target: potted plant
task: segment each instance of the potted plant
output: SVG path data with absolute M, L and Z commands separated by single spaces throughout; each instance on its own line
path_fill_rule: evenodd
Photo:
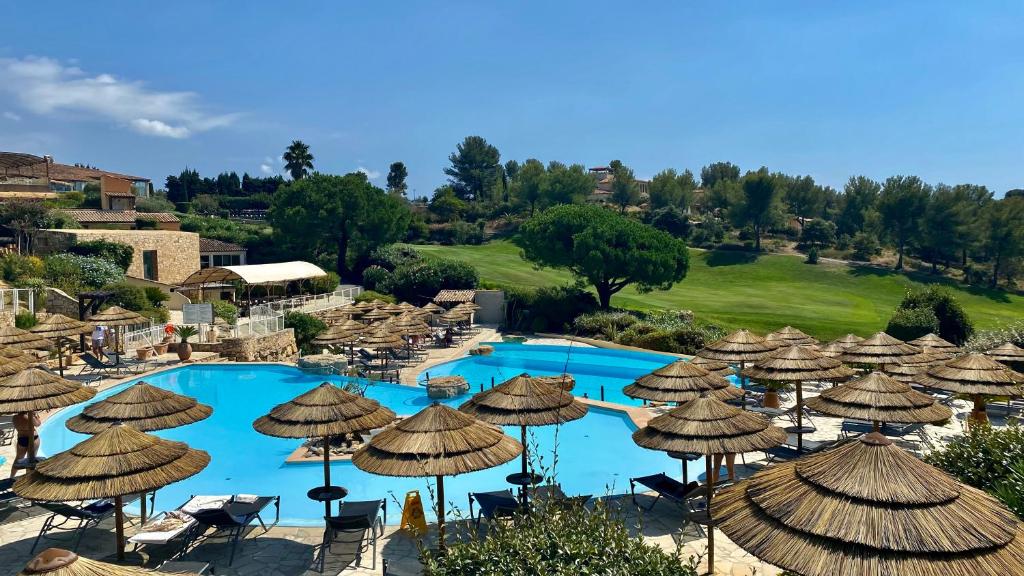
M 164 328 L 164 337 L 162 343 L 168 344 L 172 341 L 175 331 L 175 327 L 172 323 L 167 323 Z
M 765 382 L 765 391 L 762 402 L 763 407 L 768 408 L 773 408 L 777 409 L 781 406 L 778 392 L 786 387 L 785 383 L 773 382 Z
M 199 330 L 194 326 L 178 326 L 174 328 L 174 335 L 181 339 L 177 347 L 177 354 L 181 362 L 185 362 L 191 357 L 192 349 L 188 339 L 197 335 Z

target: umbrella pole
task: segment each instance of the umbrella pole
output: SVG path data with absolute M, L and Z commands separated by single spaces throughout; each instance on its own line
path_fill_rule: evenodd
M 144 490 L 140 495 L 140 524 L 144 524 L 146 517 L 147 513 L 146 498 L 147 494 Z
M 324 477 L 324 485 L 326 490 L 331 485 L 330 470 L 330 436 L 324 436 L 323 441 L 323 455 Z M 325 519 L 330 516 L 330 500 L 325 499 Z
M 711 454 L 706 454 L 706 486 L 707 490 L 706 495 L 706 503 L 708 522 L 707 530 L 708 540 L 708 574 L 714 574 L 714 525 L 712 519 L 711 509 L 714 486 L 712 479 L 712 458 Z
M 521 455 L 521 467 L 523 478 L 527 478 L 528 470 L 528 454 L 526 426 L 522 424 L 521 429 L 521 440 L 523 448 Z M 521 498 L 524 509 L 528 504 L 527 486 L 521 486 L 522 494 Z
M 872 420 L 872 431 L 875 432 L 879 432 L 880 430 L 880 424 L 878 420 Z
M 803 399 L 802 392 L 802 382 L 798 381 L 796 384 L 796 393 L 797 431 L 797 443 L 798 453 L 802 453 L 802 437 L 803 433 L 802 418 Z
M 64 374 L 63 371 L 63 363 L 62 348 L 61 339 L 58 338 L 57 346 L 59 374 L 62 378 Z
M 438 516 L 438 551 L 443 552 L 445 545 L 445 510 L 444 497 L 443 476 L 440 475 L 436 476 L 437 488 L 437 498 L 438 502 L 437 506 Z
M 117 560 L 125 560 L 124 522 L 123 507 L 123 501 L 121 496 L 117 496 L 115 499 L 115 515 L 117 550 Z

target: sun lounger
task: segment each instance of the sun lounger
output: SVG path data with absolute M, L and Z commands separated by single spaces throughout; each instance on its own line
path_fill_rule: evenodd
M 803 440 L 803 450 L 798 450 L 796 446 L 792 445 L 785 445 L 772 448 L 765 450 L 766 458 L 769 463 L 790 460 L 809 454 L 819 452 L 829 448 L 837 444 L 837 442 L 822 442 Z
M 365 542 L 368 532 L 372 551 L 371 569 L 376 570 L 376 555 L 378 538 L 383 536 L 384 530 L 384 519 L 386 515 L 386 500 L 380 499 L 365 501 L 340 501 L 338 515 L 327 517 L 323 541 L 320 554 L 319 572 L 323 573 L 327 555 L 331 549 L 331 544 L 339 533 L 353 534 L 359 538 L 356 547 L 355 565 L 360 567 L 362 555 L 367 549 Z
M 474 521 L 477 528 L 479 528 L 481 520 L 485 518 L 490 522 L 503 518 L 511 517 L 519 507 L 519 501 L 511 491 L 507 489 L 502 491 L 480 492 L 470 493 L 468 497 L 469 501 L 470 518 Z M 479 507 L 479 513 L 474 512 L 475 507 Z
M 231 545 L 231 552 L 228 565 L 231 566 L 239 542 L 244 536 L 244 532 L 254 521 L 258 522 L 265 532 L 278 523 L 280 514 L 280 496 L 261 496 L 255 497 L 243 495 L 237 495 L 219 507 L 202 509 L 188 513 L 195 518 L 204 532 L 196 536 L 195 542 L 203 541 L 223 535 L 227 538 Z M 268 527 L 264 522 L 261 512 L 272 503 L 276 506 L 275 521 Z M 205 534 L 207 528 L 214 528 L 214 532 Z
M 210 564 L 205 562 L 169 560 L 159 565 L 155 571 L 157 573 L 167 573 L 183 575 L 184 574 L 193 574 L 199 576 L 204 576 L 210 574 Z
M 64 503 L 37 502 L 36 505 L 51 512 L 44 522 L 29 552 L 33 553 L 42 538 L 53 539 L 48 536 L 49 532 L 58 531 L 71 532 L 71 551 L 77 551 L 82 535 L 87 529 L 95 527 L 101 522 L 114 514 L 115 510 L 114 503 L 108 500 L 99 500 L 84 506 L 79 507 Z
M 13 493 L 13 484 L 17 478 L 7 478 L 0 481 L 0 510 L 4 510 L 8 509 L 21 507 L 30 503 Z
M 696 481 L 685 484 L 662 473 L 652 475 L 632 478 L 629 479 L 632 499 L 634 504 L 642 508 L 636 500 L 635 486 L 639 484 L 656 493 L 656 498 L 645 510 L 651 510 L 661 497 L 684 506 L 687 498 L 694 490 L 700 488 Z
M 88 352 L 84 352 L 80 356 L 86 365 L 82 370 L 81 374 L 91 373 L 103 375 L 107 376 L 111 375 L 112 370 L 115 375 L 119 374 L 122 368 L 130 369 L 135 367 L 142 363 L 134 362 L 128 362 L 123 357 L 119 358 L 117 363 L 109 363 L 105 362 Z

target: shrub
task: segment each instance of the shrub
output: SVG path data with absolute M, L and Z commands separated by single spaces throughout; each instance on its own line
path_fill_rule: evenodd
M 159 224 L 155 219 L 144 216 L 141 216 L 136 219 L 135 225 L 138 230 L 155 230 L 159 228 Z
M 591 512 L 578 504 L 555 503 L 535 506 L 531 512 L 518 514 L 513 522 L 495 524 L 484 538 L 468 536 L 446 548 L 441 554 L 428 550 L 421 552 L 425 576 L 449 576 L 475 574 L 494 576 L 517 576 L 525 574 L 552 576 L 578 576 L 586 574 L 657 576 L 695 576 L 697 572 L 694 558 L 685 559 L 678 547 L 672 552 L 666 552 L 657 545 L 645 541 L 640 530 L 634 536 L 616 513 L 600 501 Z
M 27 330 L 35 326 L 38 322 L 34 314 L 26 311 L 17 313 L 15 317 L 15 326 L 20 329 Z
M 647 326 L 645 330 L 628 330 L 621 335 L 619 343 L 630 346 L 658 351 L 675 352 L 676 344 L 671 332 Z
M 108 301 L 112 305 L 116 305 L 129 310 L 136 311 L 141 311 L 147 308 L 151 305 L 149 300 L 146 295 L 145 290 L 141 287 L 123 282 L 116 283 L 104 286 L 104 289 L 114 293 Z
M 159 288 L 150 286 L 143 288 L 146 297 L 152 307 L 160 307 L 162 304 L 170 299 L 170 295 L 169 295 Z
M 324 276 L 314 278 L 310 280 L 310 289 L 313 294 L 323 294 L 332 292 L 337 288 L 340 283 L 340 278 L 337 273 L 330 271 Z
M 326 324 L 315 316 L 299 312 L 287 312 L 284 317 L 284 324 L 285 328 L 291 328 L 294 330 L 296 342 L 300 350 L 306 353 L 312 353 L 312 340 L 320 333 L 326 329 Z
M 475 245 L 483 243 L 483 232 L 479 227 L 464 221 L 458 221 L 451 223 L 433 227 L 430 232 L 430 240 L 449 245 L 464 245 L 466 244 Z
M 37 278 L 42 277 L 45 273 L 45 265 L 43 260 L 34 256 L 25 256 L 13 253 L 8 253 L 0 257 L 0 273 L 5 281 L 10 282 L 17 282 L 26 278 Z
M 640 321 L 636 316 L 627 312 L 618 312 L 600 311 L 594 313 L 580 315 L 573 320 L 573 327 L 577 334 L 585 336 L 601 336 L 615 341 L 619 333 Z
M 223 300 L 215 300 L 211 301 L 214 317 L 222 319 L 228 324 L 233 325 L 237 320 L 239 311 L 237 306 L 230 302 Z
M 45 259 L 45 271 L 44 278 L 52 285 L 72 295 L 76 294 L 83 289 L 96 289 L 103 286 L 120 282 L 124 279 L 124 274 L 117 264 L 101 258 L 82 256 L 66 253 L 60 253 L 49 256 Z
M 912 308 L 910 309 L 897 309 L 889 321 L 885 331 L 892 336 L 902 340 L 912 340 L 930 333 L 938 333 L 939 327 L 939 322 L 933 311 L 927 308 Z
M 362 283 L 365 288 L 371 290 L 385 289 L 390 281 L 392 273 L 387 269 L 378 265 L 371 265 L 364 270 L 362 276 Z
M 975 332 L 964 346 L 965 350 L 972 352 L 984 352 L 997 347 L 1007 342 L 1020 346 L 1024 346 L 1024 321 L 1018 320 L 998 329 L 986 330 Z
M 939 322 L 936 333 L 945 339 L 955 344 L 960 345 L 967 341 L 974 331 L 973 324 L 956 298 L 949 290 L 936 286 L 930 286 L 924 289 L 908 292 L 899 306 L 902 309 L 909 309 L 922 308 L 931 310 Z
M 858 232 L 854 237 L 851 244 L 853 249 L 852 256 L 853 260 L 868 262 L 875 256 L 881 253 L 881 249 L 877 239 L 872 235 L 862 232 Z
M 442 289 L 472 289 L 476 287 L 479 279 L 476 269 L 470 264 L 452 259 L 431 259 L 399 266 L 385 278 L 383 283 L 377 285 L 376 289 L 393 295 L 400 301 L 407 301 L 419 304 L 430 300 Z
M 836 231 L 836 226 L 832 222 L 821 219 L 814 219 L 805 224 L 800 234 L 800 243 L 807 246 L 816 247 L 828 247 L 835 243 Z
M 84 256 L 101 258 L 113 262 L 119 266 L 122 271 L 126 271 L 132 262 L 134 250 L 130 245 L 99 239 L 75 243 L 68 248 L 68 252 Z
M 721 243 L 724 239 L 725 231 L 722 225 L 717 219 L 708 217 L 692 229 L 690 240 L 693 245 L 706 248 L 710 247 L 714 247 Z
M 171 212 L 175 210 L 174 204 L 167 200 L 165 195 L 154 195 L 148 198 L 139 198 L 136 202 L 136 208 L 137 212 L 150 213 Z
M 358 302 L 378 300 L 388 303 L 396 303 L 396 299 L 390 295 L 380 293 L 373 290 L 365 290 L 355 297 L 353 301 Z
M 962 482 L 980 489 L 993 492 L 1020 517 L 1024 517 L 1024 509 L 1021 505 L 1021 490 L 1014 493 L 1014 487 L 1023 488 L 1021 473 L 1024 466 L 1024 428 L 1017 426 L 994 428 L 987 425 L 972 425 L 963 435 L 957 436 L 942 448 L 924 456 L 927 462 L 949 473 Z
M 215 215 L 219 214 L 220 208 L 220 202 L 216 196 L 205 194 L 199 194 L 191 200 L 191 207 L 196 213 L 204 215 Z
M 817 264 L 819 260 L 819 255 L 817 246 L 812 246 L 809 250 L 806 257 L 805 262 L 809 264 Z
M 674 311 L 666 311 L 651 315 L 623 331 L 616 341 L 622 344 L 657 351 L 688 354 L 693 354 L 707 344 L 724 336 L 724 330 L 718 326 L 695 322 L 688 312 Z
M 422 256 L 412 247 L 395 244 L 389 244 L 377 248 L 371 253 L 369 261 L 370 265 L 375 265 L 390 271 L 401 265 L 417 262 L 422 260 Z
M 675 237 L 686 239 L 690 235 L 691 227 L 687 216 L 675 206 L 670 206 L 656 210 L 652 214 L 651 225 L 657 229 L 665 231 Z
M 504 287 L 506 295 L 506 326 L 511 329 L 536 331 L 555 330 L 565 330 L 577 316 L 594 312 L 598 309 L 598 302 L 591 292 L 573 286 L 543 287 L 537 289 L 518 287 Z

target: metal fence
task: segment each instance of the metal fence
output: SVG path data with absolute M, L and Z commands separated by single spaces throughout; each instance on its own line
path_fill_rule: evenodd
M 284 330 L 284 312 L 275 312 L 256 318 L 240 318 L 235 325 L 224 327 L 220 326 L 216 327 L 217 338 L 229 337 L 238 338 L 267 335 Z M 125 332 L 123 338 L 126 351 L 132 351 L 139 348 L 146 348 L 163 341 L 165 334 L 165 324 L 153 324 L 146 327 Z M 211 342 L 209 333 L 211 325 L 196 326 L 200 333 L 191 342 L 204 343 Z
M 342 306 L 353 302 L 355 297 L 363 291 L 362 286 L 347 285 L 338 287 L 334 292 L 322 294 L 300 296 L 272 302 L 267 305 L 274 311 L 283 313 L 292 311 L 311 312 L 317 312 Z

